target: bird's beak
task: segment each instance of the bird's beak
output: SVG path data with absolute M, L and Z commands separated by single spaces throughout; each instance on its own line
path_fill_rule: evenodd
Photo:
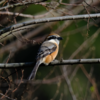
M 62 40 L 63 38 L 62 37 L 58 37 L 58 40 Z

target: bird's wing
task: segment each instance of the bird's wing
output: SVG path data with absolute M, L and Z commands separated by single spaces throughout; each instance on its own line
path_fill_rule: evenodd
M 47 41 L 43 43 L 40 48 L 37 56 L 37 60 L 42 58 L 54 52 L 55 51 L 57 47 L 56 44 L 49 42 L 48 43 Z

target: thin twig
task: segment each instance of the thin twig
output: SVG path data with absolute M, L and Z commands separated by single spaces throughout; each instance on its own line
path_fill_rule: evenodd
M 0 15 L 8 15 L 17 16 L 30 18 L 35 19 L 36 18 L 40 18 L 45 16 L 49 14 L 49 12 L 46 13 L 42 15 L 39 15 L 35 16 L 27 14 L 17 13 L 6 11 L 0 11 Z
M 75 3 L 71 4 L 65 3 L 60 3 L 60 4 L 68 6 L 82 6 L 82 4 L 73 4 Z
M 66 66 L 61 66 L 64 68 L 62 68 L 64 75 L 64 77 L 68 86 L 69 91 L 72 97 L 72 100 L 77 100 L 73 90 L 71 84 L 71 83 L 68 77 L 67 72 Z
M 100 29 L 98 29 L 92 36 L 82 43 L 80 47 L 71 55 L 69 59 L 71 59 L 75 57 L 78 53 L 82 51 L 83 48 L 89 48 L 89 47 L 95 40 L 98 36 L 100 32 Z M 88 44 L 90 45 L 87 45 Z
M 22 70 L 22 76 L 20 80 L 20 83 L 19 83 L 17 88 L 16 88 L 12 91 L 13 93 L 18 89 L 22 82 L 24 75 L 24 70 Z
M 0 10 L 5 10 L 9 8 L 12 8 L 17 6 L 21 6 L 25 5 L 38 3 L 43 2 L 48 0 L 35 0 L 37 1 L 27 2 L 23 2 L 15 4 L 4 6 L 6 7 L 1 7 Z
M 0 94 L 0 95 L 4 96 L 9 99 L 12 100 L 16 100 L 16 99 L 11 98 L 1 93 Z
M 90 77 L 90 76 L 86 70 L 83 65 L 80 65 L 80 69 L 81 68 L 83 72 L 91 83 L 95 89 L 95 93 L 97 97 L 98 100 L 100 100 L 100 97 L 98 89 L 94 79 Z

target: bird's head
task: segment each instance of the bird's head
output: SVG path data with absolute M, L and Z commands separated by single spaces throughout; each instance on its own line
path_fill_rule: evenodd
M 46 39 L 46 40 L 51 41 L 55 41 L 58 45 L 61 39 L 62 41 L 62 36 L 61 38 L 58 34 L 54 33 L 52 33 L 48 35 Z

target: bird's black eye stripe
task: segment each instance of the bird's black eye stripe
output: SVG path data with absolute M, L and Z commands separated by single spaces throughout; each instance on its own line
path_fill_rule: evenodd
M 52 39 L 56 39 L 58 38 L 54 36 L 50 36 L 49 35 L 48 40 Z
M 53 39 L 62 40 L 62 37 L 50 36 L 46 39 L 50 40 Z

